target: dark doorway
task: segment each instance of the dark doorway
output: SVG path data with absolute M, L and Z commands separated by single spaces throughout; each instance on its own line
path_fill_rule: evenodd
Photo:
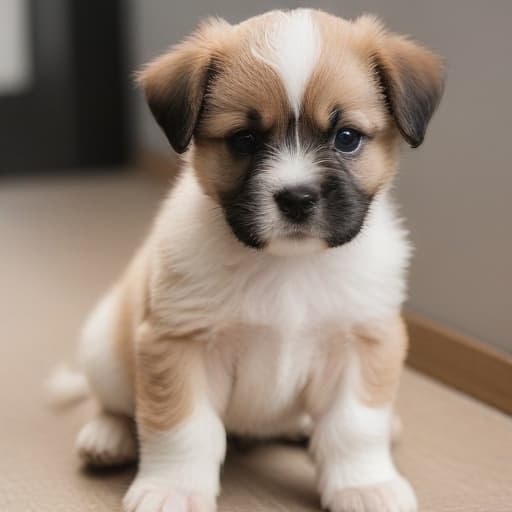
M 127 107 L 128 74 L 125 56 L 126 45 L 124 39 L 127 12 L 123 0 L 95 0 L 79 1 L 59 0 L 28 0 L 27 23 L 32 74 L 29 85 L 22 91 L 0 95 L 0 173 L 44 172 L 48 170 L 118 166 L 129 160 L 130 137 Z

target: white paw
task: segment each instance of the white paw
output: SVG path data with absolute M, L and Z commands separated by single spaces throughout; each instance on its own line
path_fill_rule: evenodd
M 181 492 L 149 484 L 145 484 L 136 480 L 131 486 L 123 500 L 123 512 L 215 512 L 216 508 L 215 500 L 204 498 L 198 495 L 188 494 L 188 495 Z
M 101 414 L 83 426 L 77 437 L 76 445 L 78 453 L 81 459 L 87 464 L 95 466 L 103 466 L 124 464 L 136 460 L 137 456 L 137 445 L 132 426 L 128 418 L 106 414 Z
M 413 489 L 405 479 L 399 477 L 390 481 L 372 485 L 360 487 L 351 487 L 340 490 L 335 493 L 329 503 L 322 504 L 332 512 L 417 512 L 418 509 L 417 502 Z

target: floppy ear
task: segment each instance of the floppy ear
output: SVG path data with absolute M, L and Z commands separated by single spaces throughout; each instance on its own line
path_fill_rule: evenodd
M 404 139 L 414 148 L 419 146 L 423 141 L 428 124 L 441 99 L 444 87 L 444 69 L 441 59 L 426 49 L 404 37 L 393 35 L 383 37 L 383 47 L 377 51 L 376 64 L 382 85 L 388 102 L 388 106 Z
M 372 16 L 365 15 L 356 20 L 356 24 L 366 36 L 373 34 L 369 37 L 371 48 L 367 48 L 383 89 L 389 109 L 401 134 L 411 147 L 418 147 L 423 141 L 428 124 L 441 99 L 444 86 L 444 66 L 441 59 L 425 48 L 403 36 L 387 32 L 383 27 L 379 20 Z
M 187 148 L 191 140 L 200 112 L 203 99 L 213 67 L 212 62 L 222 36 L 232 27 L 222 19 L 212 19 L 204 23 L 187 39 L 150 63 L 138 74 L 138 81 L 143 87 L 150 110 L 176 152 L 183 153 Z

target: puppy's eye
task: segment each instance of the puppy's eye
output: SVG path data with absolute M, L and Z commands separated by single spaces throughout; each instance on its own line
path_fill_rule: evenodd
M 227 143 L 230 149 L 234 152 L 243 155 L 249 155 L 255 153 L 258 147 L 258 143 L 256 138 L 254 134 L 249 131 L 245 130 L 236 133 L 227 138 Z
M 335 147 L 339 152 L 345 153 L 352 153 L 356 151 L 360 146 L 363 139 L 363 135 L 355 129 L 347 128 L 342 128 L 337 132 L 334 143 Z

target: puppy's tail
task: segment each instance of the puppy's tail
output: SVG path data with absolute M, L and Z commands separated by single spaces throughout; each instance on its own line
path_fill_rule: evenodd
M 77 404 L 90 396 L 90 388 L 86 377 L 83 373 L 71 369 L 65 365 L 61 365 L 54 370 L 46 382 L 46 392 L 48 400 L 51 406 L 58 408 L 62 408 Z

